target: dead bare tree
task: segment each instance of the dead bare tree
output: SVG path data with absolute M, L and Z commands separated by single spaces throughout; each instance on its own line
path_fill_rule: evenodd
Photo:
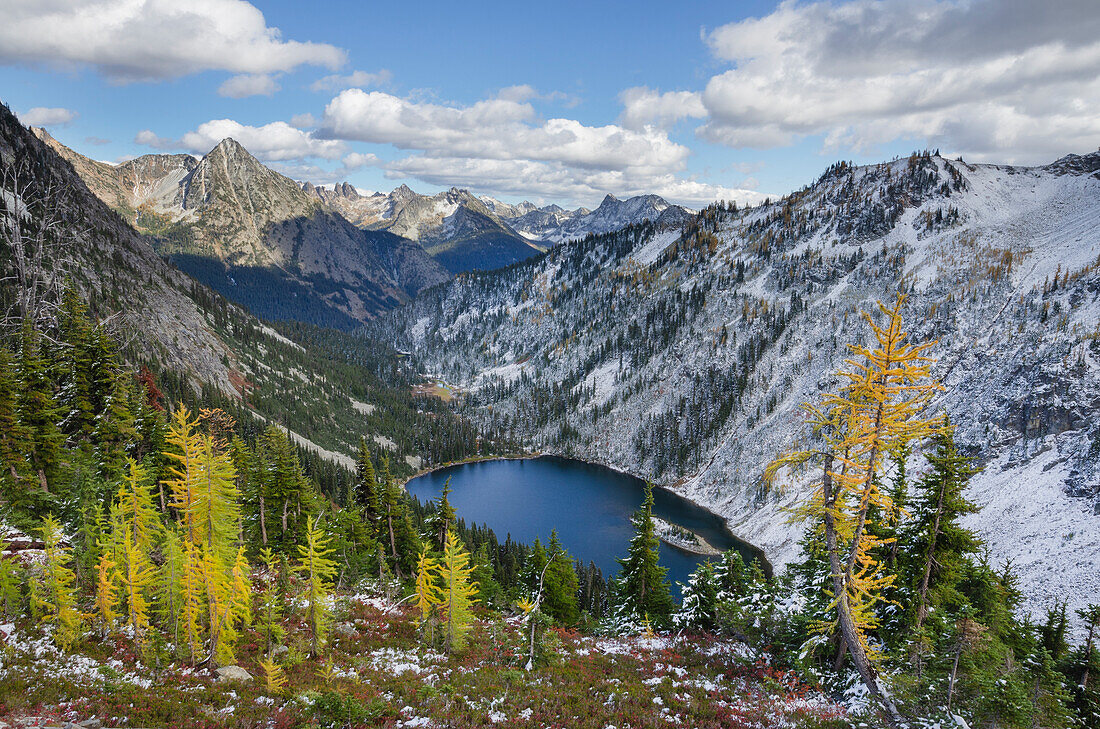
M 0 285 L 14 287 L 14 300 L 0 321 L 6 329 L 29 320 L 43 330 L 56 321 L 63 294 L 73 268 L 73 259 L 65 244 L 76 232 L 64 214 L 71 206 L 71 188 L 51 175 L 35 176 L 31 161 L 26 157 L 5 159 L 0 156 L 0 239 L 10 252 L 10 268 L 0 279 Z

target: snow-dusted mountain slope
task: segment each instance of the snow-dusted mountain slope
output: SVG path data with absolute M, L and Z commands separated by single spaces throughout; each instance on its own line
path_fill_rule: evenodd
M 584 208 L 568 211 L 554 205 L 522 212 L 517 208 L 517 215 L 506 216 L 509 224 L 522 235 L 533 240 L 554 243 L 580 238 L 592 233 L 607 233 L 647 220 L 664 224 L 681 223 L 694 212 L 669 203 L 658 195 L 643 195 L 620 200 L 609 193 L 597 209 L 592 211 Z
M 330 189 L 303 182 L 302 190 L 320 200 L 325 207 L 338 213 L 362 228 L 389 232 L 420 243 L 430 255 L 452 273 L 474 270 L 488 270 L 512 264 L 537 254 L 543 249 L 517 233 L 481 199 L 464 190 L 453 188 L 433 196 L 420 195 L 403 185 L 388 194 L 362 195 L 346 182 Z
M 779 565 L 793 557 L 799 528 L 788 523 L 786 509 L 805 494 L 808 475 L 798 475 L 784 488 L 766 492 L 759 479 L 765 464 L 805 433 L 798 405 L 833 385 L 848 343 L 867 337 L 858 313 L 903 291 L 914 338 L 937 340 L 935 373 L 947 387 L 935 405 L 950 413 L 961 445 L 984 464 L 969 493 L 984 510 L 971 518 L 997 562 L 1010 558 L 1019 566 L 1028 609 L 1036 613 L 1058 596 L 1078 604 L 1100 590 L 1100 382 L 1100 152 L 1038 168 L 971 165 L 926 154 L 873 166 L 834 165 L 815 184 L 773 203 L 742 210 L 713 205 L 680 229 L 647 224 L 562 245 L 511 270 L 463 277 L 429 291 L 376 324 L 402 347 L 413 349 L 429 369 L 466 390 L 465 405 L 472 414 L 526 438 L 536 446 L 613 465 L 661 482 L 725 515 L 734 531 L 762 548 Z

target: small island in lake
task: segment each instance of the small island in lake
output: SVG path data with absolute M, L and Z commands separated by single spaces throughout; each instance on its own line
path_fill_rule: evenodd
M 663 542 L 677 549 L 695 554 L 707 556 L 715 556 L 721 554 L 720 550 L 711 545 L 707 540 L 697 533 L 679 525 L 671 523 L 657 517 L 653 517 L 656 536 Z

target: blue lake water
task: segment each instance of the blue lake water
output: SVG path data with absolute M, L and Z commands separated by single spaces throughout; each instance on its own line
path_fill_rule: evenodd
M 607 577 L 618 573 L 616 558 L 625 556 L 633 533 L 630 517 L 642 505 L 644 481 L 599 465 L 557 457 L 543 457 L 527 459 L 487 461 L 465 464 L 434 471 L 408 481 L 408 491 L 423 502 L 438 499 L 449 477 L 452 490 L 449 498 L 459 517 L 471 524 L 484 524 L 493 529 L 501 543 L 509 533 L 514 541 L 532 544 L 537 536 L 546 545 L 553 528 L 573 558 L 595 563 Z M 760 551 L 735 538 L 728 530 L 722 518 L 669 491 L 654 488 L 654 515 L 700 534 L 719 550 L 738 548 L 748 564 Z M 660 562 L 668 569 L 674 595 L 680 595 L 675 582 L 684 582 L 704 557 L 678 550 L 662 543 L 659 552 Z

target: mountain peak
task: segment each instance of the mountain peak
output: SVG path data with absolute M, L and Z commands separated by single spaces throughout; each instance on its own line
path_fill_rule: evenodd
M 242 145 L 234 139 L 230 137 L 224 138 L 216 145 L 214 149 L 227 151 L 231 150 L 244 149 L 243 145 Z

